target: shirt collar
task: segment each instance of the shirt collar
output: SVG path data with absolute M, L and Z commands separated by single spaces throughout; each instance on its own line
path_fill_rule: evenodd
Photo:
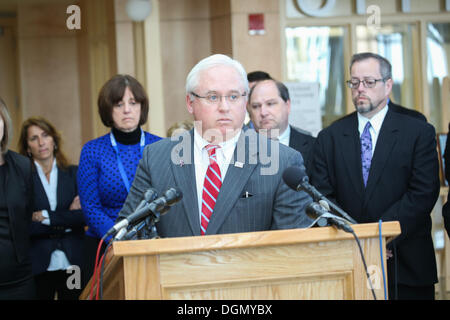
M 371 125 L 374 130 L 376 134 L 378 134 L 380 130 L 385 117 L 388 111 L 388 109 L 387 105 L 384 107 L 370 119 L 367 118 L 363 116 L 359 113 L 357 113 L 358 119 L 358 129 L 361 135 L 364 130 L 366 123 L 370 121 Z
M 287 146 L 289 146 L 290 135 L 291 129 L 289 124 L 286 129 L 278 138 L 279 142 Z
M 232 138 L 228 140 L 218 144 L 221 148 L 223 150 L 228 150 L 232 148 L 233 150 L 237 143 L 242 132 L 242 130 Z M 199 134 L 195 128 L 194 129 L 194 143 L 196 147 L 200 150 L 203 150 L 206 145 L 211 144 L 211 143 L 207 141 Z
M 33 162 L 35 163 L 38 173 L 41 175 L 45 175 L 43 170 L 39 163 L 36 161 Z M 57 166 L 56 159 L 54 159 L 52 166 L 51 173 L 52 173 L 56 170 Z

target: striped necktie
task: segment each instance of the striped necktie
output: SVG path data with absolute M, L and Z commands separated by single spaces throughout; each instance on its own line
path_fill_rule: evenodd
M 214 209 L 217 197 L 218 197 L 219 191 L 222 185 L 222 179 L 220 169 L 217 162 L 216 149 L 220 147 L 217 145 L 208 145 L 205 147 L 209 156 L 209 165 L 207 169 L 205 178 L 203 186 L 202 201 L 201 220 L 201 235 L 205 235 L 209 221 Z

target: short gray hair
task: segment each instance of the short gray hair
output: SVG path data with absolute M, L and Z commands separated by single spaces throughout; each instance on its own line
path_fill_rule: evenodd
M 350 72 L 351 74 L 351 70 L 354 63 L 357 62 L 371 58 L 376 59 L 379 63 L 380 70 L 379 70 L 381 75 L 384 80 L 391 79 L 392 79 L 392 67 L 390 62 L 385 58 L 377 54 L 369 52 L 365 52 L 361 53 L 358 53 L 353 55 L 351 60 L 350 67 Z
M 194 66 L 189 73 L 186 79 L 186 95 L 190 95 L 197 88 L 199 80 L 199 76 L 200 72 L 219 65 L 225 65 L 233 67 L 240 75 L 242 79 L 242 83 L 246 91 L 248 94 L 249 88 L 247 77 L 247 73 L 241 63 L 225 55 L 221 54 L 215 54 L 210 56 L 203 59 Z

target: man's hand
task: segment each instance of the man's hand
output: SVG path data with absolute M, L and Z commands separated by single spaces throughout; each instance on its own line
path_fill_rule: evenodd
M 386 256 L 387 260 L 393 257 L 393 254 L 391 250 L 387 249 L 386 250 Z

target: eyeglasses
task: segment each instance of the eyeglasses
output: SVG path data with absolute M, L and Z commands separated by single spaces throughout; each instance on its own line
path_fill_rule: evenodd
M 375 87 L 377 82 L 381 81 L 385 82 L 386 79 L 366 79 L 362 80 L 356 79 L 353 79 L 346 81 L 348 87 L 352 89 L 356 89 L 359 88 L 360 83 L 362 82 L 365 88 L 373 88 Z
M 242 94 L 238 93 L 238 92 L 230 94 L 230 95 L 221 96 L 213 93 L 209 93 L 209 94 L 205 96 L 201 96 L 193 92 L 190 93 L 197 98 L 206 99 L 206 101 L 210 104 L 218 104 L 221 100 L 222 102 L 222 98 L 225 98 L 228 103 L 234 104 L 240 101 L 242 97 L 244 97 L 248 94 L 245 92 Z

